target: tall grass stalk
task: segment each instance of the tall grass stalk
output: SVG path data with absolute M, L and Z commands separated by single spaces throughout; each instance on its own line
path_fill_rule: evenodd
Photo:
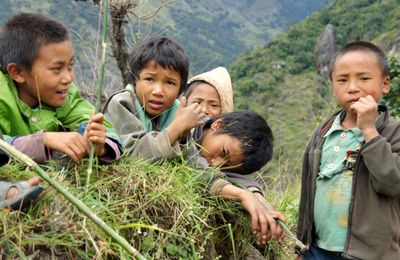
M 229 236 L 231 240 L 232 246 L 233 255 L 233 259 L 237 260 L 235 259 L 237 259 L 236 252 L 235 243 L 233 234 L 232 227 L 230 223 L 227 224 L 227 225 L 229 233 Z
M 37 172 L 39 176 L 47 182 L 66 198 L 69 201 L 81 212 L 90 219 L 98 226 L 107 234 L 113 238 L 118 244 L 131 254 L 137 258 L 141 260 L 145 258 L 121 236 L 116 232 L 101 219 L 95 214 L 80 200 L 74 196 L 72 194 L 56 181 L 51 178 L 40 166 L 29 157 L 19 151 L 5 141 L 0 139 L 0 149 L 6 152 L 10 155 L 33 169 Z
M 102 101 L 103 85 L 105 66 L 105 62 L 107 43 L 106 44 L 107 30 L 107 16 L 109 7 L 108 6 L 108 0 L 102 0 L 103 8 L 103 20 L 102 43 L 102 54 L 100 68 L 98 85 L 96 101 L 95 106 L 95 114 L 99 113 Z M 89 165 L 88 164 L 87 172 L 86 189 L 88 190 L 90 184 L 90 180 L 92 172 L 94 153 L 94 146 L 91 142 L 90 144 Z M 100 10 L 101 12 L 101 7 Z

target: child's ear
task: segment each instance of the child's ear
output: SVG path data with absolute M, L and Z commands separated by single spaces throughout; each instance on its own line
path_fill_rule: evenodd
M 20 84 L 22 84 L 26 82 L 24 75 L 24 73 L 22 69 L 15 63 L 11 63 L 7 65 L 7 71 L 11 78 L 16 82 Z
M 211 124 L 211 127 L 210 125 L 211 130 L 216 130 L 220 128 L 224 120 L 223 118 L 220 118 L 216 120 Z
M 383 85 L 382 92 L 383 94 L 387 94 L 390 90 L 391 81 L 389 76 L 386 76 L 383 80 Z

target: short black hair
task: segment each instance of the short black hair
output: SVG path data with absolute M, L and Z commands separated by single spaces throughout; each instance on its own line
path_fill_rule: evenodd
M 5 23 L 0 32 L 0 67 L 4 73 L 6 73 L 8 64 L 15 63 L 23 69 L 27 70 L 31 70 L 32 66 L 40 51 L 41 47 L 50 43 L 59 43 L 70 39 L 68 29 L 63 24 L 44 15 L 33 13 L 21 13 L 12 17 Z
M 262 168 L 266 163 L 272 159 L 273 149 L 273 136 L 272 131 L 265 119 L 256 113 L 251 111 L 238 111 L 236 112 L 224 113 L 212 120 L 214 121 L 222 117 L 223 121 L 217 131 L 218 134 L 228 134 L 238 139 L 241 143 L 244 156 L 244 161 L 242 165 L 236 168 L 230 169 L 230 171 L 245 175 L 250 174 Z
M 353 42 L 349 43 L 342 48 L 338 51 L 335 54 L 331 61 L 329 71 L 330 78 L 332 81 L 332 75 L 335 64 L 337 59 L 347 53 L 354 51 L 359 51 L 370 52 L 376 55 L 376 56 L 381 67 L 382 72 L 385 77 L 390 75 L 390 70 L 388 64 L 387 58 L 384 52 L 377 46 L 370 42 L 362 41 L 355 41 L 357 42 Z
M 183 93 L 186 89 L 189 71 L 189 59 L 184 50 L 177 42 L 172 39 L 165 37 L 149 37 L 151 38 L 144 39 L 135 47 L 129 57 L 129 73 L 128 80 L 135 84 L 141 71 L 150 61 L 154 61 L 158 64 L 165 68 L 173 69 L 179 73 L 181 77 L 181 84 L 179 94 Z

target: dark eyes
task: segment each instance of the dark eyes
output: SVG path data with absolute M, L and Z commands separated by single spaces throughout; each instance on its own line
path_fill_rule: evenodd
M 62 69 L 62 67 L 54 67 L 52 68 L 51 69 L 51 70 L 57 73 L 61 71 Z
M 200 105 L 202 101 L 203 100 L 196 99 L 192 99 L 194 100 L 190 100 L 190 104 L 195 104 L 196 103 Z
M 176 86 L 176 83 L 173 81 L 167 81 L 167 84 L 171 85 Z
M 143 80 L 150 82 L 153 82 L 154 80 L 154 78 L 149 76 L 146 77 L 145 76 Z M 172 81 L 166 81 L 166 84 L 174 86 L 178 85 L 175 83 L 177 82 Z
M 65 65 L 60 65 L 62 64 L 55 66 L 50 68 L 50 70 L 56 73 L 58 73 L 62 71 L 65 67 Z M 74 66 L 74 62 L 70 62 L 66 67 L 68 70 L 72 70 L 73 66 Z
M 68 70 L 72 71 L 71 70 L 73 69 L 73 65 L 75 64 L 71 63 L 68 67 Z
M 223 158 L 227 158 L 228 156 L 228 152 L 224 147 L 222 151 Z
M 348 81 L 347 79 L 343 78 L 338 78 L 340 79 L 335 80 L 340 83 L 344 83 Z M 360 77 L 359 80 L 363 81 L 367 81 L 371 79 L 370 77 Z

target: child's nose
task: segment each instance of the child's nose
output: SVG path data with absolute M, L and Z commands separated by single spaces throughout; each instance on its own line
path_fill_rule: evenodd
M 352 80 L 350 81 L 349 82 L 348 87 L 348 91 L 350 92 L 354 92 L 359 90 L 358 81 L 356 80 Z
M 70 84 L 73 80 L 74 74 L 73 76 L 73 71 L 67 70 L 66 71 L 63 76 L 62 81 L 63 84 Z
M 209 114 L 209 112 L 206 105 L 202 105 L 202 112 L 208 116 Z
M 160 83 L 156 83 L 158 82 L 154 83 L 153 88 L 152 94 L 153 93 L 155 95 L 159 95 L 159 96 L 161 95 L 162 96 L 164 92 L 164 88 L 162 84 Z
M 218 156 L 218 157 L 213 158 L 211 161 L 212 166 L 217 167 L 223 166 L 225 162 L 225 160 L 221 157 Z

